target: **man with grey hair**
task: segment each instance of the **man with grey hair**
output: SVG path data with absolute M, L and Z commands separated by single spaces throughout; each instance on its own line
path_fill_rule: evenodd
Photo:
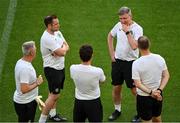
M 112 96 L 115 109 L 115 111 L 108 117 L 109 121 L 113 121 L 117 119 L 121 114 L 121 110 L 122 96 L 121 97 L 122 85 L 124 81 L 125 81 L 128 88 L 130 88 L 133 95 L 136 96 L 136 89 L 134 83 L 132 79 L 132 65 L 133 61 L 137 59 L 139 55 L 139 53 L 137 45 L 137 41 L 139 37 L 143 35 L 143 31 L 142 27 L 132 20 L 132 16 L 131 9 L 127 7 L 121 7 L 118 13 L 119 17 L 119 21 L 108 34 L 108 46 L 112 64 L 112 69 L 111 73 L 113 89 L 112 92 Z M 117 37 L 116 47 L 114 50 L 113 41 L 115 37 Z
M 22 45 L 22 49 L 23 57 L 17 61 L 15 68 L 15 73 L 16 89 L 14 93 L 13 101 L 14 101 L 15 110 L 18 116 L 18 122 L 34 122 L 35 115 L 37 104 L 35 100 L 36 96 L 38 96 L 38 87 L 41 83 L 42 85 L 43 80 L 41 76 L 41 74 L 37 79 L 35 70 L 31 63 L 34 59 L 36 55 L 36 51 L 35 42 L 33 41 L 28 41 L 30 42 L 26 42 Z

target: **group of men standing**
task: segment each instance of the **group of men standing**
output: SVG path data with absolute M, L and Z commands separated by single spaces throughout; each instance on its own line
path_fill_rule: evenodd
M 121 7 L 118 12 L 119 17 L 119 21 L 108 34 L 108 43 L 109 51 L 112 63 L 112 68 L 111 75 L 113 88 L 112 95 L 115 111 L 108 117 L 109 121 L 114 121 L 121 115 L 122 109 L 121 110 L 122 96 L 121 92 L 123 82 L 125 81 L 128 88 L 130 88 L 133 95 L 136 96 L 137 104 L 136 106 L 137 110 L 137 114 L 133 120 L 134 121 L 146 121 L 161 122 L 162 98 L 162 92 L 168 81 L 169 75 L 165 61 L 161 56 L 150 52 L 150 40 L 145 36 L 143 36 L 143 31 L 142 27 L 132 20 L 132 14 L 130 8 L 126 7 Z M 46 122 L 48 115 L 50 120 L 59 122 L 63 121 L 67 121 L 67 119 L 59 115 L 56 111 L 56 106 L 60 93 L 63 88 L 65 77 L 65 68 L 64 63 L 65 59 L 64 57 L 69 49 L 69 46 L 59 29 L 60 25 L 57 16 L 53 15 L 45 17 L 44 21 L 46 28 L 41 38 L 41 43 L 40 43 L 43 62 L 44 73 L 48 82 L 49 94 L 42 111 L 39 121 L 41 123 Z M 103 110 L 100 97 L 100 89 L 99 84 L 103 83 L 106 78 L 102 69 L 91 65 L 93 50 L 92 46 L 87 44 L 88 45 L 82 45 L 79 50 L 79 55 L 81 60 L 81 64 L 71 65 L 70 70 L 70 75 L 75 84 L 75 99 L 73 113 L 73 122 L 85 122 L 86 118 L 90 122 L 102 122 L 103 118 Z M 23 56 L 17 63 L 15 67 L 16 90 L 14 94 L 14 103 L 19 122 L 23 122 L 34 121 L 35 113 L 37 105 L 35 98 L 38 94 L 38 86 L 43 83 L 42 76 L 36 77 L 36 73 L 31 63 L 35 57 L 36 53 L 35 43 L 31 41 L 29 42 L 25 42 L 22 46 Z M 117 37 L 116 48 L 113 45 L 113 39 Z M 139 59 L 139 50 L 142 56 Z

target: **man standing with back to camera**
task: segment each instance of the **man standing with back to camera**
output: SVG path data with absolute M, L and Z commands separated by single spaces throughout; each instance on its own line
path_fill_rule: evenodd
M 169 74 L 167 66 L 165 61 L 164 58 L 157 54 L 151 53 L 150 48 L 150 43 L 149 39 L 145 36 L 141 36 L 138 40 L 138 47 L 140 51 L 141 55 L 141 57 L 139 58 L 133 63 L 132 68 L 132 77 L 134 80 L 135 84 L 137 88 L 137 111 L 143 122 L 162 122 L 161 118 L 162 104 L 162 92 L 166 86 L 168 82 L 169 78 Z
M 87 118 L 89 122 L 102 122 L 103 118 L 103 108 L 101 102 L 100 95 L 100 84 L 104 83 L 105 79 L 106 78 L 102 69 L 98 67 L 92 66 L 91 63 L 92 63 L 93 49 L 91 45 L 82 45 L 79 51 L 80 58 L 81 60 L 81 64 L 71 65 L 70 69 L 70 73 L 71 77 L 74 81 L 75 85 L 75 97 L 73 115 L 73 121 L 76 122 L 85 122 Z
M 45 107 L 43 109 L 40 117 L 39 122 L 43 123 L 46 122 L 47 116 L 49 113 L 49 119 L 56 122 L 67 121 L 67 119 L 62 117 L 56 113 L 56 107 L 57 101 L 59 97 L 60 93 L 60 89 L 64 89 L 63 88 L 65 77 L 64 61 L 65 59 L 64 57 L 69 49 L 69 47 L 62 34 L 59 30 L 60 24 L 59 26 L 59 21 L 56 15 L 51 15 L 45 17 L 44 21 L 46 28 L 41 38 L 41 42 L 40 47 L 41 45 L 41 50 L 43 61 L 44 72 L 47 80 L 48 81 L 49 93 L 48 97 L 45 103 Z
M 122 98 L 121 97 L 122 85 L 124 81 L 125 80 L 127 87 L 130 88 L 133 95 L 136 96 L 136 89 L 134 83 L 132 79 L 132 65 L 133 61 L 137 59 L 139 55 L 139 53 L 137 45 L 137 41 L 139 37 L 143 35 L 143 31 L 142 27 L 132 20 L 132 16 L 131 9 L 127 7 L 121 7 L 118 13 L 120 22 L 117 23 L 109 33 L 108 36 L 108 43 L 109 51 L 112 63 L 112 69 L 111 73 L 113 89 L 112 92 L 112 96 L 115 109 L 115 111 L 108 117 L 109 121 L 113 121 L 117 119 L 121 114 L 121 102 Z M 113 42 L 113 38 L 117 37 L 116 49 L 114 49 Z M 137 115 L 133 121 L 139 119 Z

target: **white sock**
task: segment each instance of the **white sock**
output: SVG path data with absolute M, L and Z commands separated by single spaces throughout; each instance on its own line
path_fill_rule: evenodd
M 39 123 L 45 123 L 47 119 L 47 115 L 41 114 L 39 121 Z
M 121 109 L 121 104 L 117 105 L 114 104 L 115 110 L 118 110 L 120 113 Z
M 54 108 L 55 109 L 51 109 L 49 113 L 50 116 L 53 117 L 56 115 L 56 109 Z

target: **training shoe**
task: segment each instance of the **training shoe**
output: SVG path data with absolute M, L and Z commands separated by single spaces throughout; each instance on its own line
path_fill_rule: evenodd
M 132 120 L 131 122 L 133 123 L 137 123 L 141 122 L 141 118 L 137 115 L 135 115 Z
M 53 117 L 52 118 L 49 114 L 49 120 L 53 121 L 54 122 L 63 122 L 67 121 L 67 118 L 63 117 L 58 114 L 57 114 Z
M 117 119 L 121 114 L 122 113 L 117 110 L 116 110 L 109 116 L 108 120 L 111 121 L 113 121 Z

